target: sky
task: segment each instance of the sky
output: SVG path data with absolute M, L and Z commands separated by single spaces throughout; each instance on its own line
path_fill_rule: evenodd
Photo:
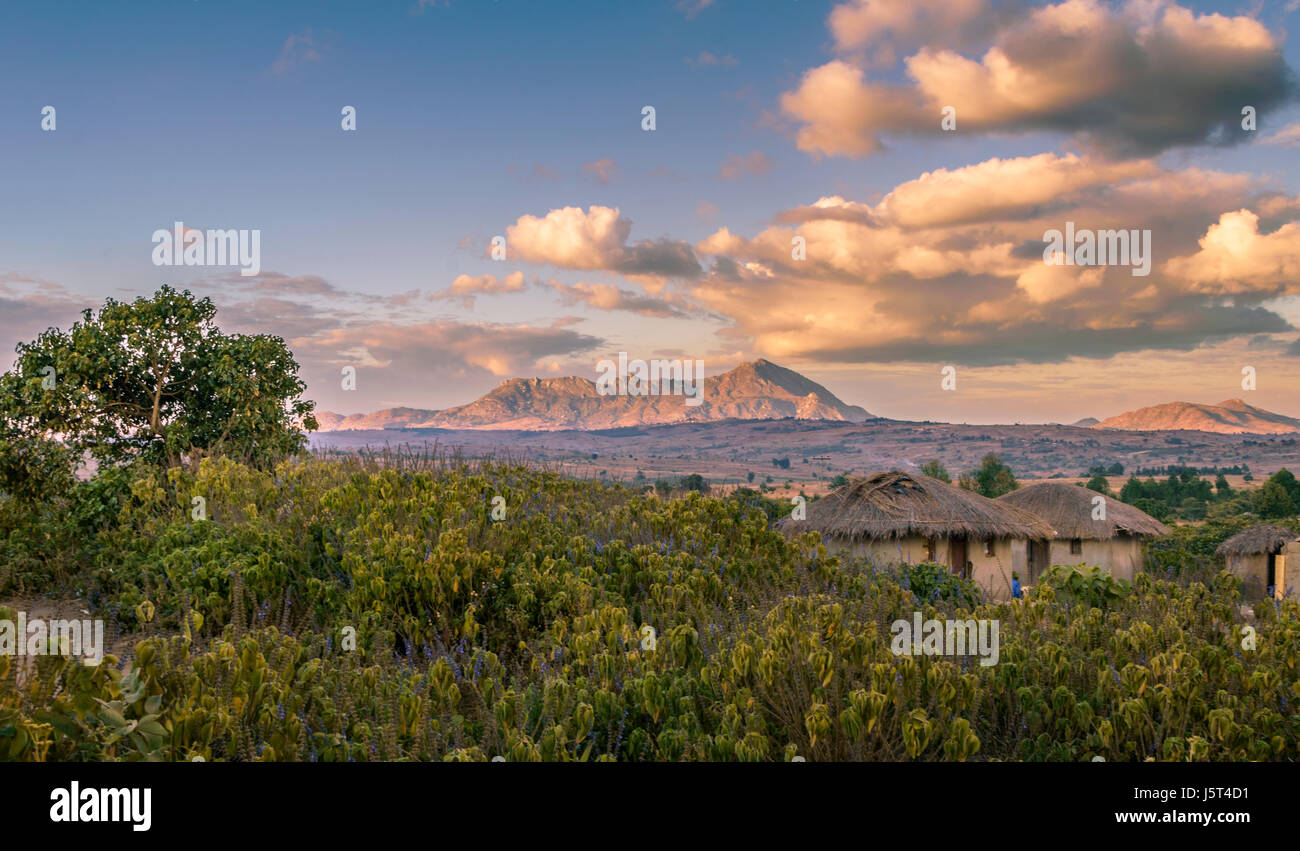
M 1300 0 L 1255 3 L 948 0 L 629 0 L 625 2 L 478 0 L 335 2 L 3 2 L 0 19 L 0 368 L 11 367 L 14 344 L 76 321 L 83 309 L 149 295 L 165 283 L 214 299 L 222 330 L 284 337 L 319 408 L 348 414 L 398 406 L 438 409 L 472 401 L 508 377 L 595 376 L 603 357 L 700 359 L 712 375 L 761 356 L 818 380 L 845 401 L 890 418 L 978 423 L 1067 422 L 1175 400 L 1213 403 L 1232 398 L 1300 417 L 1300 106 L 1290 26 L 1300 23 Z M 187 228 L 258 231 L 261 269 L 247 276 L 235 265 L 156 265 L 154 233 L 179 221 Z M 1150 251 L 1107 264 L 1049 264 L 1047 233 L 1128 230 Z M 343 368 L 356 369 L 356 389 L 343 389 Z M 1254 368 L 1255 389 L 1242 388 L 1242 368 Z

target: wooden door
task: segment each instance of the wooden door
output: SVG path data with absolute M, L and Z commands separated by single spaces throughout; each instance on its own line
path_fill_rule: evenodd
M 967 563 L 967 542 L 965 538 L 954 538 L 950 540 L 950 567 L 954 573 L 965 578 L 969 578 L 966 567 Z

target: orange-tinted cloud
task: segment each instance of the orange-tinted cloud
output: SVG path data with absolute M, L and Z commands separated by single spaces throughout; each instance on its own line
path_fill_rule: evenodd
M 579 207 L 567 207 L 550 210 L 543 218 L 525 214 L 507 229 L 508 245 L 514 256 L 529 262 L 579 270 L 605 270 L 630 276 L 663 279 L 697 277 L 702 271 L 689 244 L 665 239 L 628 243 L 633 222 L 621 216 L 619 209 L 594 205 L 585 210 Z
M 471 309 L 475 303 L 475 296 L 479 294 L 494 294 L 523 291 L 525 286 L 524 274 L 520 271 L 515 271 L 499 278 L 490 274 L 475 276 L 464 274 L 458 275 L 448 288 L 433 293 L 429 296 L 431 300 L 452 299 L 459 299 L 462 305 Z
M 1278 42 L 1266 27 L 1250 16 L 1199 15 L 1168 0 L 1134 1 L 1114 9 L 1095 0 L 1065 0 L 998 23 L 983 55 L 966 55 L 937 38 L 903 60 L 908 83 L 877 82 L 868 78 L 862 62 L 840 58 L 806 72 L 796 89 L 782 96 L 782 110 L 801 124 L 796 137 L 799 148 L 815 155 L 865 156 L 883 149 L 881 134 L 906 133 L 953 136 L 970 133 L 1048 131 L 1066 133 L 1112 154 L 1145 155 L 1179 145 L 1232 143 L 1249 138 L 1239 127 L 1241 106 L 1253 105 L 1261 115 L 1293 97 L 1295 88 Z M 882 34 L 924 23 L 937 7 L 927 2 L 909 11 L 896 4 L 867 2 L 838 7 L 831 17 L 831 27 L 840 45 L 869 44 Z M 956 7 L 956 24 L 998 14 L 975 3 Z M 947 132 L 941 125 L 942 110 L 953 106 L 958 129 Z
M 1263 303 L 1279 293 L 1282 278 L 1294 279 L 1300 225 L 1286 225 L 1264 236 L 1244 214 L 1220 215 L 1256 203 L 1278 216 L 1300 217 L 1293 200 L 1260 191 L 1260 183 L 1247 177 L 1197 169 L 1168 170 L 1149 160 L 1116 162 L 1075 155 L 1049 155 L 993 160 L 904 181 L 874 205 L 833 196 L 778 214 L 775 223 L 750 237 L 722 227 L 695 245 L 698 253 L 713 257 L 709 275 L 685 288 L 692 300 L 733 321 L 728 333 L 767 357 L 831 363 L 859 363 L 946 359 L 969 364 L 1057 362 L 1070 357 L 1108 357 L 1124 351 L 1195 347 L 1218 337 L 1288 331 L 1291 324 Z M 1152 230 L 1149 275 L 1136 275 L 1126 266 L 1055 266 L 1044 263 L 1044 233 L 1069 223 L 1083 229 Z
M 1191 285 L 1195 291 L 1220 294 L 1259 294 L 1275 295 L 1300 293 L 1300 223 L 1290 222 L 1268 234 L 1261 233 L 1259 216 L 1247 209 L 1223 213 L 1199 242 L 1200 250 L 1191 255 L 1171 259 L 1165 266 L 1166 273 Z

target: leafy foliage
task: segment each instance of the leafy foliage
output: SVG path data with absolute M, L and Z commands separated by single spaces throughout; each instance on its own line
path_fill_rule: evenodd
M 960 487 L 972 491 L 989 498 L 996 498 L 1017 489 L 1019 485 L 1010 467 L 1004 464 L 996 454 L 990 453 L 983 458 L 980 467 L 976 470 L 961 476 L 958 483 Z
M 938 459 L 932 459 L 923 464 L 921 468 L 922 474 L 945 482 L 951 483 L 951 477 L 945 465 Z
M 1127 597 L 1131 592 L 1131 585 L 1126 580 L 1113 578 L 1108 571 L 1094 565 L 1079 564 L 1071 566 L 1057 565 L 1052 567 L 1043 574 L 1040 583 L 1056 590 L 1055 597 L 1065 602 L 1076 603 L 1085 607 L 1106 610 L 1117 601 Z
M 142 466 L 76 492 L 77 517 L 69 513 L 68 566 L 98 614 L 135 633 L 129 675 L 112 656 L 96 668 L 58 657 L 0 657 L 0 760 L 487 760 L 666 760 L 1082 760 L 1295 759 L 1299 756 L 1300 611 L 1293 600 L 1256 606 L 1257 650 L 1243 650 L 1238 579 L 1200 567 L 1170 580 L 1142 573 L 1129 588 L 1077 569 L 1058 569 L 1025 600 L 991 606 L 937 565 L 885 567 L 829 555 L 814 535 L 787 541 L 757 503 L 692 494 L 668 500 L 532 468 L 444 457 L 284 461 L 270 470 L 209 457 L 194 470 Z M 925 616 L 1000 620 L 1001 662 L 986 668 L 970 657 L 894 656 L 888 625 L 917 611 Z M 190 499 L 207 498 L 207 520 L 190 516 Z M 494 496 L 505 499 L 505 518 L 491 516 Z M 642 626 L 654 627 L 658 642 L 644 645 Z

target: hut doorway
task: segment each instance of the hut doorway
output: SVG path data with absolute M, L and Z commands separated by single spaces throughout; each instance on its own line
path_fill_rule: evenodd
M 1027 564 L 1030 584 L 1036 582 L 1039 576 L 1049 567 L 1050 555 L 1050 542 L 1043 540 L 1028 540 L 1027 545 Z
M 1267 572 L 1265 588 L 1276 588 L 1277 584 L 1277 571 L 1280 561 L 1284 562 L 1284 557 L 1276 553 L 1269 553 L 1267 557 Z
M 954 573 L 965 578 L 969 578 L 967 575 L 967 540 L 964 538 L 952 538 L 950 541 L 950 567 Z

